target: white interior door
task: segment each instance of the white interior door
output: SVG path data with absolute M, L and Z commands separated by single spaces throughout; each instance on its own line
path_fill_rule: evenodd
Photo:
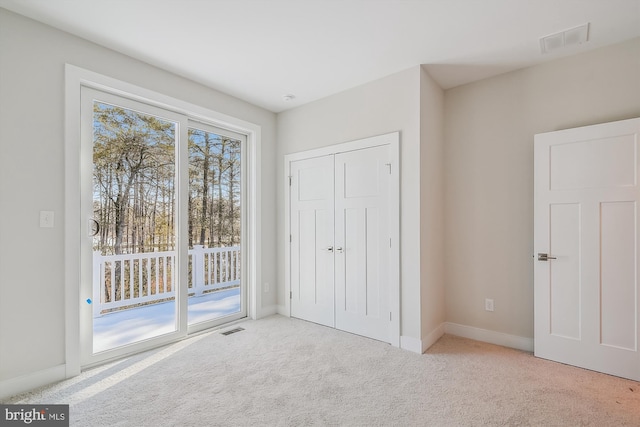
M 290 194 L 291 294 L 291 315 L 295 317 L 332 327 L 334 326 L 334 155 L 291 161 L 290 168 L 291 183 Z
M 534 242 L 536 257 L 534 273 L 535 325 L 535 356 L 640 381 L 639 324 L 638 308 L 640 303 L 638 288 L 638 202 L 640 195 L 638 184 L 638 136 L 640 132 L 640 118 L 611 123 L 537 135 L 535 139 L 535 201 Z
M 389 217 L 389 202 L 390 168 L 389 149 L 386 145 L 337 154 L 335 159 L 336 171 L 335 199 L 336 207 L 336 272 L 335 276 L 336 298 L 336 328 L 383 341 L 389 341 L 390 314 L 389 307 L 389 268 L 390 252 Z

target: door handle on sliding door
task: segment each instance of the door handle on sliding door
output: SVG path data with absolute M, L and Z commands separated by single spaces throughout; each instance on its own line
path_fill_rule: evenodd
M 330 246 L 325 249 L 325 250 L 331 253 L 333 253 L 334 249 L 333 246 Z
M 92 218 L 88 219 L 87 230 L 88 237 L 92 237 L 97 236 L 100 231 L 100 225 L 98 221 Z

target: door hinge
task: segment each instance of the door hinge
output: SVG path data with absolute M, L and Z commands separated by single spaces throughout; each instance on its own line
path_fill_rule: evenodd
M 387 163 L 384 165 L 388 166 L 389 170 L 389 174 L 393 173 L 392 172 L 392 163 Z
M 290 299 L 292 299 L 292 291 L 290 291 Z
M 392 240 L 393 239 L 389 238 L 389 246 L 391 249 L 392 245 Z
M 292 236 L 290 233 L 290 244 L 292 241 Z
M 292 175 L 288 176 L 289 180 L 289 184 L 291 187 L 292 183 L 292 176 L 290 176 Z
M 392 314 L 393 313 L 389 312 L 389 321 L 392 321 Z

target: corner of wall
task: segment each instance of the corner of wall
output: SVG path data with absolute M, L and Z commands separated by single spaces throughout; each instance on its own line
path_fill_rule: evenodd
M 404 350 L 410 351 L 415 353 L 422 354 L 423 350 L 422 340 L 418 339 L 408 336 L 400 336 L 400 348 Z
M 256 317 L 256 319 L 260 319 L 266 317 L 276 314 L 280 311 L 278 306 L 274 304 L 275 305 L 271 305 L 264 307 L 262 307 Z
M 423 335 L 422 340 L 422 353 L 424 353 L 444 335 L 445 331 L 445 323 L 442 323 L 433 330 L 426 335 Z
M 290 315 L 285 305 L 278 304 L 277 306 L 276 313 L 283 316 L 290 317 Z
M 421 66 L 420 71 L 420 260 L 421 270 L 420 274 L 421 286 L 420 298 L 421 326 L 424 350 L 431 346 L 443 333 L 442 325 L 446 319 L 445 312 L 444 242 L 444 136 L 444 91 L 429 74 L 425 68 Z
M 448 334 L 471 339 L 520 350 L 530 352 L 534 351 L 534 342 L 533 338 L 522 337 L 494 331 L 448 322 L 444 323 L 444 332 Z

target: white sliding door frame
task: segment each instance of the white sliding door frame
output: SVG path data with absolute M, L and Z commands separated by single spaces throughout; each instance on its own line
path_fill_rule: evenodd
M 259 317 L 262 304 L 258 285 L 261 274 L 261 247 L 259 239 L 261 232 L 260 222 L 261 210 L 261 126 L 141 87 L 66 63 L 65 72 L 65 238 L 64 244 L 65 274 L 65 359 L 66 377 L 69 378 L 79 374 L 81 370 L 80 345 L 80 306 L 83 302 L 81 295 L 81 270 L 79 262 L 81 255 L 80 243 L 83 236 L 83 228 L 81 222 L 80 190 L 81 168 L 80 150 L 81 138 L 80 130 L 81 110 L 80 99 L 81 87 L 87 87 L 107 92 L 188 116 L 192 120 L 203 122 L 247 136 L 246 161 L 243 167 L 243 176 L 246 180 L 246 219 L 243 225 L 245 233 L 242 244 L 246 255 L 245 261 L 247 265 L 243 278 L 246 282 L 248 317 L 255 319 Z M 179 234 L 186 236 L 184 228 Z M 188 332 L 196 332 L 194 327 Z
M 291 316 L 291 246 L 289 241 L 291 233 L 290 210 L 290 164 L 295 161 L 328 155 L 332 155 L 379 146 L 388 145 L 390 149 L 391 163 L 391 182 L 389 198 L 389 231 L 391 242 L 391 253 L 389 275 L 390 279 L 389 288 L 389 305 L 391 313 L 389 343 L 395 347 L 400 347 L 400 224 L 400 159 L 399 154 L 400 132 L 386 134 L 301 152 L 285 155 L 284 165 L 285 223 L 284 237 L 285 245 L 285 315 Z

